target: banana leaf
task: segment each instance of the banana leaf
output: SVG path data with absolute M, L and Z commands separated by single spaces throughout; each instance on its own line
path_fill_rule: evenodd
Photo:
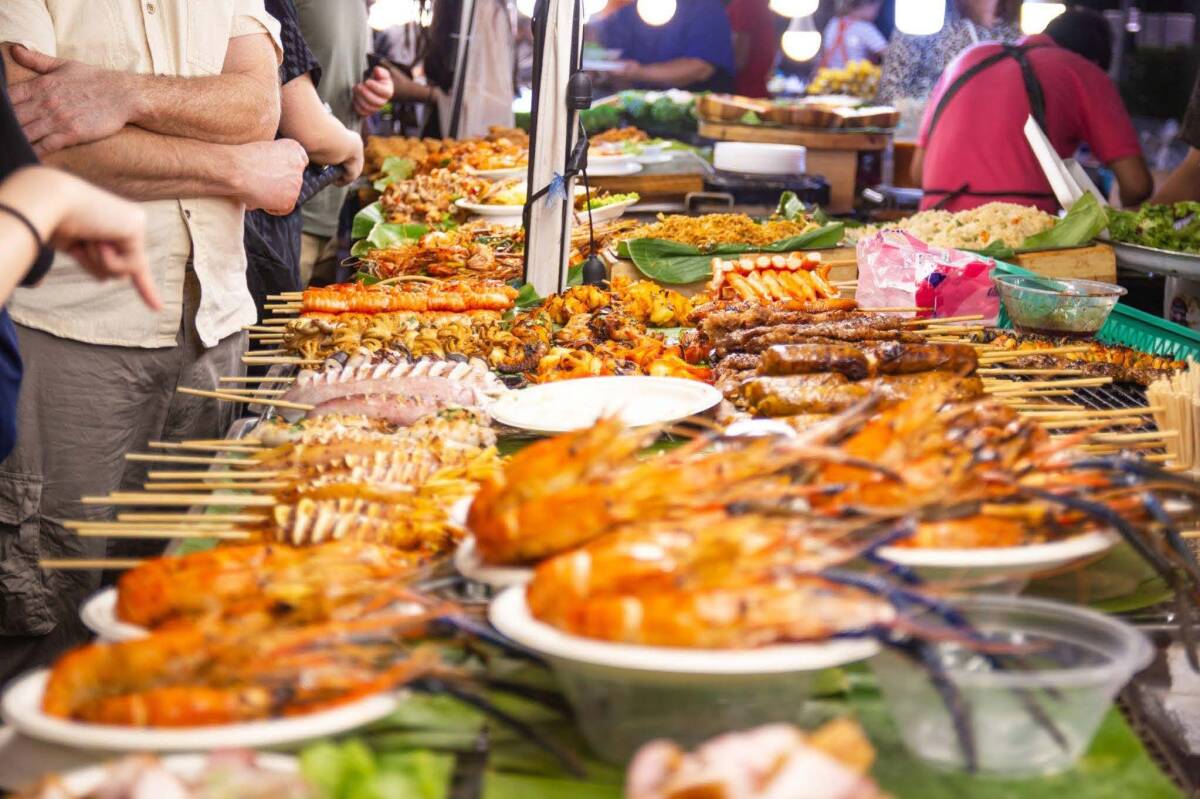
M 735 256 L 751 252 L 780 253 L 834 247 L 841 241 L 845 226 L 838 221 L 801 235 L 780 240 L 764 246 L 755 246 L 739 244 L 723 244 L 704 250 L 690 245 L 658 239 L 633 239 L 625 242 L 624 250 L 643 275 L 664 284 L 686 284 L 708 279 L 711 275 L 711 262 L 714 257 Z
M 375 225 L 386 221 L 384 215 L 381 203 L 377 201 L 364 207 L 357 212 L 352 223 L 351 238 L 356 241 L 367 237 Z
M 380 222 L 374 225 L 365 237 L 355 242 L 351 250 L 351 255 L 355 257 L 361 257 L 373 249 L 385 249 L 392 248 L 415 242 L 429 230 L 425 225 L 412 224 Z
M 393 182 L 397 180 L 405 180 L 411 177 L 415 168 L 414 161 L 398 156 L 387 156 L 381 164 L 381 176 L 374 181 L 373 188 L 377 191 L 382 192 Z

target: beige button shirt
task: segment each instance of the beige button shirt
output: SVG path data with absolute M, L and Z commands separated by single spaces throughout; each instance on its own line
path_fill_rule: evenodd
M 184 271 L 190 255 L 203 292 L 195 324 L 206 347 L 254 322 L 256 314 L 245 280 L 246 260 L 243 245 L 243 205 L 235 199 L 208 197 L 142 202 L 147 218 L 146 244 L 148 259 L 166 308 L 159 314 L 149 311 L 126 283 L 95 283 L 72 258 L 59 254 L 44 282 L 34 289 L 17 289 L 8 305 L 12 318 L 20 324 L 66 338 L 98 344 L 152 348 L 174 346 L 181 321 Z M 215 75 L 221 72 L 230 38 L 268 31 L 281 55 L 278 22 L 266 12 L 260 0 L 0 0 L 0 42 L 19 43 L 46 53 L 115 70 L 171 76 Z

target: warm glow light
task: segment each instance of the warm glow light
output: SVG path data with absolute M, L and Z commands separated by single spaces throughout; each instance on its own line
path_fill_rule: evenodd
M 637 11 L 641 19 L 647 24 L 653 26 L 662 26 L 671 20 L 675 14 L 677 5 L 676 0 L 637 0 Z
M 1025 2 L 1021 8 L 1020 23 L 1022 31 L 1028 35 L 1038 34 L 1043 32 L 1051 20 L 1065 12 L 1066 8 L 1064 3 L 1044 2 Z
M 895 25 L 900 31 L 913 35 L 930 35 L 936 33 L 942 29 L 945 19 L 945 4 L 939 0 L 896 0 L 895 15 Z
M 800 30 L 788 30 L 782 35 L 781 46 L 785 55 L 793 61 L 802 62 L 812 59 L 820 50 L 822 38 L 820 33 L 816 31 Z
M 608 0 L 583 0 L 583 13 L 585 22 L 595 15 L 603 11 L 607 7 Z
M 812 15 L 818 9 L 818 0 L 770 0 L 769 5 L 770 9 L 781 16 L 789 18 L 794 18 Z
M 368 24 L 375 30 L 385 30 L 392 27 L 407 25 L 417 21 L 420 15 L 420 10 L 417 0 L 376 0 L 369 10 Z
M 536 0 L 516 0 L 516 8 L 519 14 L 529 17 L 533 16 Z

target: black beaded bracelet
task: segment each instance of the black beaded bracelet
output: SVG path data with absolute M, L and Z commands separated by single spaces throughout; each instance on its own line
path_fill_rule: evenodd
M 42 240 L 40 233 L 28 217 L 13 207 L 0 202 L 0 212 L 5 212 L 17 219 L 27 227 L 34 239 L 37 251 L 40 252 L 45 248 L 45 244 Z

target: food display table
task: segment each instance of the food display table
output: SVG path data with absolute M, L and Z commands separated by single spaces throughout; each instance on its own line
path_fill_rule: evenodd
M 832 213 L 848 213 L 854 209 L 858 172 L 859 154 L 865 152 L 880 152 L 887 149 L 892 137 L 890 132 L 846 132 L 759 126 L 701 120 L 699 124 L 699 133 L 705 137 L 718 140 L 799 145 L 807 148 L 807 172 L 824 177 L 830 186 L 831 195 L 828 211 Z
M 704 178 L 711 170 L 710 165 L 692 150 L 676 150 L 670 152 L 671 159 L 660 163 L 643 164 L 641 171 L 631 175 L 615 176 L 589 176 L 589 182 L 598 188 L 616 194 L 637 193 L 643 201 L 660 202 L 672 201 L 681 202 L 689 194 L 704 191 Z

